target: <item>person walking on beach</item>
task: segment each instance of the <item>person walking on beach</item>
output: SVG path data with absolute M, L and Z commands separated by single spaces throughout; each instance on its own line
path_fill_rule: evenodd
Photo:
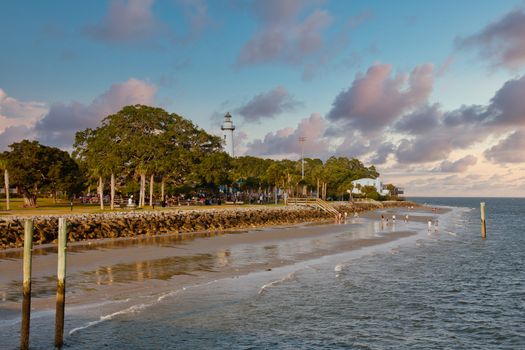
M 428 220 L 428 230 L 430 233 L 432 226 L 432 220 Z
M 409 223 L 408 222 L 409 220 L 409 216 L 407 215 L 405 215 L 405 222 Z

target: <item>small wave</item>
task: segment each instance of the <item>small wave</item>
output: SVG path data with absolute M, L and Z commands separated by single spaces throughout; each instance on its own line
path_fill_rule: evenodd
M 188 289 L 192 288 L 196 288 L 206 286 L 217 282 L 220 280 L 214 279 L 216 280 L 209 281 L 204 283 L 192 285 L 189 285 L 173 291 L 171 291 L 159 296 L 157 299 L 157 302 L 161 302 L 163 300 L 168 297 L 173 296 L 187 290 Z M 233 278 L 238 278 L 238 276 L 234 276 Z
M 157 298 L 157 302 L 160 302 L 166 298 L 173 296 L 178 294 L 186 289 L 184 286 L 183 288 L 173 291 L 166 293 L 162 295 Z
M 112 319 L 117 316 L 126 314 L 130 314 L 142 311 L 144 309 L 153 304 L 137 304 L 139 305 L 134 305 L 128 308 L 106 315 L 102 316 L 97 320 L 89 322 L 83 326 L 77 327 L 69 331 L 69 336 L 81 330 L 86 329 L 93 326 L 98 324 Z
M 278 280 L 273 281 L 266 284 L 261 287 L 258 293 L 259 295 L 263 295 L 267 290 L 268 288 L 273 287 L 287 281 L 291 280 L 295 278 L 295 272 L 292 272 L 290 273 L 284 277 Z

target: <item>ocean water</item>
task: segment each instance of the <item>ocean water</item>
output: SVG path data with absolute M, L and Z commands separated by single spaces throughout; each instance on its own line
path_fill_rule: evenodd
M 94 317 L 95 311 L 69 310 L 65 349 L 164 349 L 168 348 L 185 349 L 525 349 L 525 199 L 485 199 L 486 204 L 488 238 L 482 241 L 480 234 L 479 205 L 481 198 L 417 198 L 418 202 L 453 208 L 441 217 L 438 230 L 427 231 L 426 224 L 419 224 L 419 234 L 385 244 L 305 261 L 292 265 L 231 278 L 225 278 L 134 300 L 113 312 Z M 34 348 L 50 348 L 34 339 Z M 43 313 L 40 319 L 45 320 L 50 316 Z M 39 322 L 37 318 L 35 325 L 37 335 Z

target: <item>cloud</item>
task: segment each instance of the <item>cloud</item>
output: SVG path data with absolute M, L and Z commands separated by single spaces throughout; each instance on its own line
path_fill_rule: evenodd
M 4 90 L 0 89 L 0 132 L 4 131 L 7 128 L 13 126 L 31 126 L 47 112 L 48 107 L 45 103 L 36 101 L 21 101 L 15 98 L 8 96 Z
M 317 113 L 313 113 L 310 117 L 301 120 L 296 129 L 290 128 L 281 129 L 275 132 L 271 132 L 266 135 L 263 140 L 257 139 L 247 145 L 247 149 L 246 154 L 259 156 L 282 157 L 289 156 L 293 157 L 301 154 L 301 144 L 299 140 L 300 136 L 307 138 L 303 145 L 305 157 L 324 156 L 328 151 L 329 144 L 323 137 L 324 131 L 326 127 L 326 120 Z
M 372 14 L 367 11 L 339 20 L 323 7 L 325 0 L 267 0 L 247 2 L 235 8 L 248 10 L 255 18 L 257 22 L 257 28 L 240 50 L 235 63 L 236 68 L 252 65 L 265 64 L 284 64 L 302 69 L 302 80 L 309 81 L 324 71 L 335 68 L 341 52 L 347 48 L 350 42 L 350 34 L 357 26 L 371 18 Z
M 518 78 L 509 80 L 497 91 L 491 99 L 489 104 L 485 106 L 476 105 L 464 106 L 456 110 L 445 113 L 443 117 L 443 122 L 447 125 L 452 126 L 462 124 L 476 124 L 489 127 L 502 127 L 515 126 L 520 127 L 525 125 L 525 99 L 522 98 L 525 96 L 525 75 Z
M 48 113 L 36 124 L 35 130 L 39 138 L 44 144 L 61 147 L 70 147 L 74 140 L 74 134 L 78 131 L 90 127 L 97 127 L 103 118 L 118 111 L 125 105 L 144 104 L 152 104 L 155 96 L 156 90 L 155 86 L 143 81 L 132 78 L 122 83 L 114 84 L 105 92 L 93 100 L 90 104 L 86 105 L 78 102 L 72 102 L 68 104 L 60 103 L 53 103 L 50 108 Z
M 395 145 L 393 143 L 389 142 L 384 142 L 379 145 L 369 162 L 372 164 L 382 164 L 386 163 L 387 159 L 390 154 L 394 153 L 395 149 Z
M 393 130 L 406 136 L 398 145 L 395 154 L 400 163 L 420 163 L 444 160 L 453 151 L 459 149 L 466 149 L 476 143 L 485 140 L 489 135 L 497 136 L 515 129 L 525 126 L 525 76 L 507 81 L 495 94 L 487 106 L 477 105 L 463 106 L 455 110 L 442 112 L 438 104 L 420 109 L 399 119 Z M 496 162 L 500 159 L 510 162 L 518 162 L 522 157 L 504 153 L 505 143 L 500 143 L 501 147 L 494 147 L 484 154 L 489 158 Z M 518 140 L 512 139 L 512 143 L 516 144 Z
M 441 172 L 448 172 L 461 173 L 467 171 L 469 167 L 475 165 L 477 162 L 477 157 L 472 155 L 468 155 L 456 161 L 452 162 L 447 160 L 443 161 L 435 170 Z
M 48 112 L 48 107 L 46 103 L 35 101 L 22 101 L 8 95 L 4 90 L 0 89 L 0 151 L 7 149 L 7 146 L 15 142 L 25 139 L 34 139 L 36 135 L 33 129 L 35 123 L 43 117 Z
M 525 13 L 523 7 L 517 7 L 496 21 L 488 25 L 479 32 L 464 38 L 458 38 L 456 42 L 456 46 L 461 49 L 473 49 L 477 50 L 480 58 L 491 61 L 492 65 L 496 67 L 503 67 L 509 69 L 520 69 L 525 63 Z
M 428 100 L 433 81 L 433 65 L 420 65 L 409 74 L 401 73 L 393 76 L 390 65 L 375 64 L 364 74 L 358 75 L 350 87 L 337 96 L 326 119 L 317 116 L 321 126 L 313 138 L 320 146 L 318 154 L 326 154 L 335 150 L 336 155 L 359 156 L 375 164 L 385 164 L 389 167 L 397 166 L 404 167 L 411 164 L 418 167 L 422 164 L 440 162 L 438 166 L 426 171 L 455 172 L 465 171 L 479 160 L 479 145 L 485 147 L 492 140 L 517 129 L 523 130 L 525 123 L 525 76 L 510 80 L 503 84 L 487 105 L 470 105 L 446 111 L 438 103 L 430 104 Z M 248 145 L 248 153 L 277 157 L 297 154 L 299 133 L 296 128 L 285 128 L 273 133 L 269 133 L 261 140 L 256 140 Z M 517 135 L 486 151 L 485 156 L 493 161 L 506 162 L 521 162 L 523 156 L 503 153 L 506 144 L 520 145 Z M 471 156 L 452 161 L 448 159 L 454 151 L 470 150 Z M 246 106 L 256 106 L 255 102 L 272 95 L 265 93 L 251 100 Z
M 349 88 L 341 92 L 335 99 L 327 116 L 330 121 L 337 122 L 350 128 L 356 128 L 366 133 L 379 131 L 383 129 L 401 115 L 425 104 L 433 88 L 433 66 L 429 63 L 417 67 L 408 75 L 401 73 L 392 78 L 392 66 L 385 64 L 375 64 L 363 75 L 358 75 Z
M 492 124 L 503 125 L 525 126 L 525 75 L 520 78 L 509 80 L 499 89 L 491 100 L 486 117 L 490 118 Z
M 17 126 L 12 126 L 5 128 L 3 132 L 0 135 L 0 151 L 7 150 L 8 146 L 15 142 L 19 142 L 25 139 L 31 140 L 35 139 L 36 135 L 33 128 L 25 125 L 15 125 Z
M 428 138 L 417 138 L 419 139 L 411 140 L 403 139 L 398 145 L 395 153 L 398 161 L 401 163 L 420 163 L 431 162 L 445 159 L 454 148 L 443 139 L 439 138 L 426 139 Z
M 332 17 L 327 11 L 319 9 L 309 9 L 315 1 L 285 0 L 267 0 L 265 1 L 254 1 L 251 10 L 252 14 L 258 19 L 259 27 L 253 36 L 241 49 L 236 62 L 237 66 L 249 65 L 272 62 L 282 62 L 290 64 L 296 64 L 303 61 L 311 55 L 317 53 L 324 45 L 323 33 L 332 21 Z M 307 15 L 303 15 L 306 11 Z
M 398 144 L 395 153 L 397 160 L 401 163 L 424 163 L 429 162 L 442 161 L 446 159 L 452 151 L 462 149 L 467 149 L 477 142 L 484 140 L 490 134 L 491 130 L 475 124 L 460 124 L 452 127 L 441 124 L 423 134 L 417 135 L 414 137 L 402 139 Z
M 155 0 L 111 0 L 107 15 L 98 23 L 87 26 L 84 31 L 90 37 L 95 40 L 104 41 L 112 43 L 123 43 L 140 42 L 145 41 L 153 37 L 160 32 L 162 25 L 155 18 L 152 11 L 152 6 Z
M 248 135 L 246 132 L 242 131 L 235 131 L 233 135 L 233 142 L 235 149 L 235 154 L 236 156 L 240 156 L 245 155 L 247 150 L 247 146 L 246 144 L 248 139 Z
M 163 47 L 162 43 L 177 45 L 187 45 L 199 37 L 205 29 L 211 25 L 213 21 L 208 12 L 208 4 L 203 0 L 177 0 L 173 1 L 177 8 L 172 11 L 180 11 L 184 17 L 175 23 L 164 22 L 155 16 L 153 9 L 155 0 L 111 0 L 106 15 L 97 23 L 88 25 L 83 28 L 83 33 L 93 40 L 111 44 L 132 45 L 138 45 L 142 47 L 158 49 Z
M 353 157 L 357 157 L 365 154 L 371 151 L 372 146 L 369 139 L 357 133 L 352 133 L 348 134 L 343 132 L 343 143 L 339 144 L 335 151 L 336 155 L 346 156 Z M 327 130 L 323 136 L 327 139 L 330 139 L 331 136 L 327 135 L 333 131 Z
M 484 152 L 484 156 L 488 159 L 496 163 L 518 163 L 525 162 L 525 130 L 520 130 L 512 133 L 506 138 L 502 140 L 497 144 L 490 148 Z
M 426 133 L 437 126 L 442 115 L 439 104 L 435 104 L 431 106 L 426 105 L 415 111 L 404 116 L 395 124 L 394 128 L 397 132 L 406 133 L 410 134 L 415 135 Z
M 265 93 L 262 93 L 255 96 L 249 101 L 238 109 L 237 112 L 244 117 L 245 120 L 251 122 L 256 122 L 264 118 L 272 118 L 279 114 L 286 112 L 293 111 L 300 103 L 294 99 L 294 97 L 289 94 L 284 87 L 280 86 L 277 87 Z

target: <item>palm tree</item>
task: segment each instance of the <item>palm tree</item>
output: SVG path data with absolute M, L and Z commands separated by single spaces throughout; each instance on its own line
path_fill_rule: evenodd
M 9 187 L 10 189 L 9 182 L 9 173 L 6 159 L 0 158 L 0 169 L 4 169 L 4 183 L 5 187 L 6 203 L 6 210 L 10 210 L 10 198 Z

